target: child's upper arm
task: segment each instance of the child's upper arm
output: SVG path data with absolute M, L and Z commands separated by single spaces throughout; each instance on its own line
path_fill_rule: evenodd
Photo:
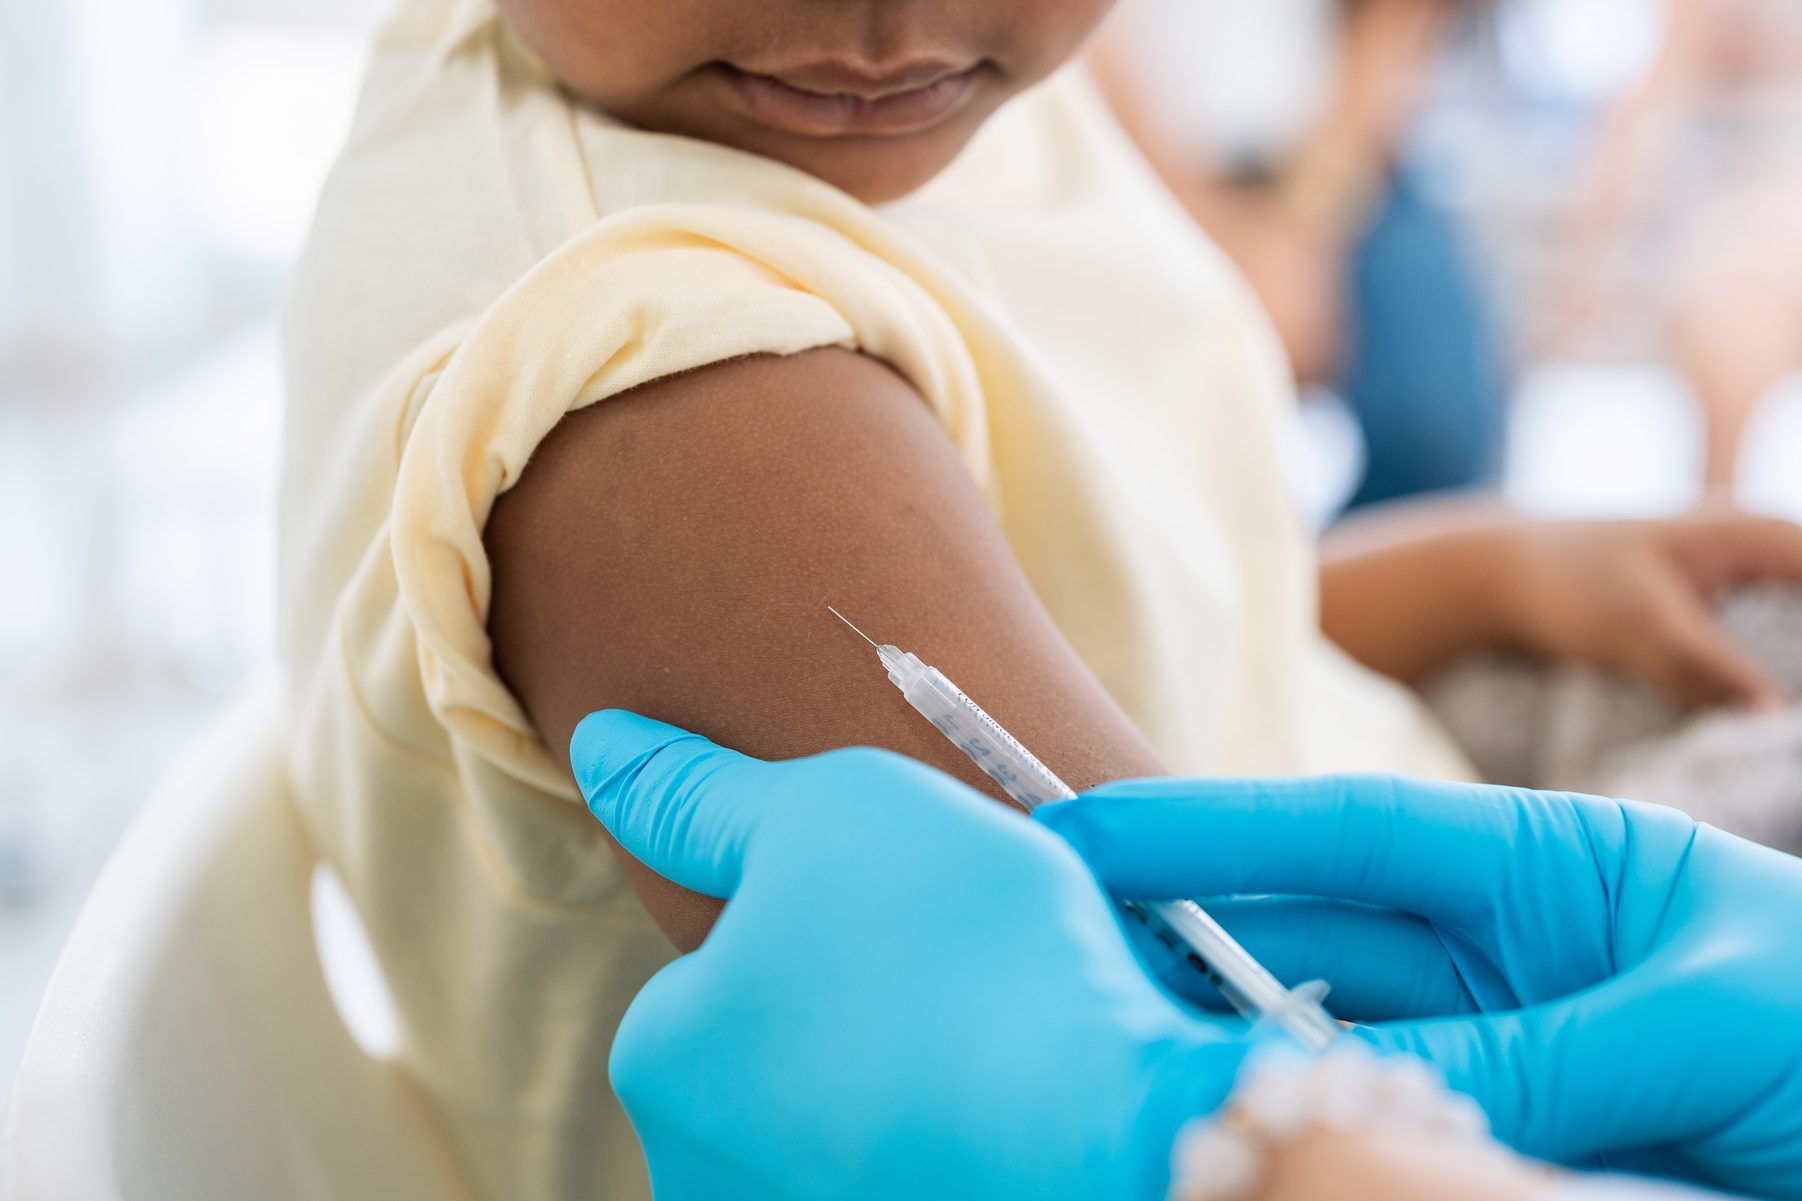
M 536 451 L 518 484 L 499 499 L 485 532 L 494 577 L 489 626 L 498 666 L 555 753 L 564 757 L 573 728 L 588 711 L 616 706 L 666 720 L 761 758 L 787 758 L 851 744 L 885 745 L 994 791 L 984 778 L 887 684 L 869 647 L 826 612 L 831 602 L 880 641 L 896 642 L 944 670 L 1075 787 L 1161 770 L 1154 752 L 1065 643 L 1028 584 L 989 509 L 936 418 L 907 383 L 877 360 L 829 348 L 786 357 L 749 357 L 654 382 L 567 416 Z M 667 934 L 684 948 L 698 944 L 719 908 L 629 863 L 632 881 Z

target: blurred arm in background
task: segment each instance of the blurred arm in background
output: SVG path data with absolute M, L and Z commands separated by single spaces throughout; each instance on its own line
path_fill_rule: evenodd
M 1096 44 L 1093 70 L 1117 116 L 1180 201 L 1247 276 L 1277 328 L 1299 382 L 1327 387 L 1342 397 L 1365 436 L 1367 472 L 1351 506 L 1488 483 L 1499 456 L 1505 370 L 1481 287 L 1465 260 L 1460 231 L 1432 199 L 1401 151 L 1441 46 L 1466 0 L 1278 0 L 1250 7 L 1198 0 L 1128 0 Z
M 1757 405 L 1786 376 L 1802 367 L 1802 223 L 1795 218 L 1802 199 L 1802 13 L 1790 0 L 1666 0 L 1661 48 L 1642 80 L 1604 116 L 1567 232 L 1567 261 L 1558 293 L 1560 349 L 1590 337 L 1615 309 L 1646 302 L 1628 268 L 1660 236 L 1670 243 L 1659 303 L 1670 356 L 1697 393 L 1706 427 L 1705 483 L 1714 488 L 1732 485 L 1744 432 Z
M 1094 74 L 1120 121 L 1185 207 L 1246 274 L 1275 322 L 1299 379 L 1307 383 L 1330 379 L 1337 364 L 1343 266 L 1379 199 L 1400 132 L 1414 109 L 1444 15 L 1440 0 L 1363 0 L 1346 11 L 1333 52 L 1330 98 L 1312 128 L 1278 162 L 1246 163 L 1224 171 L 1187 137 L 1173 98 L 1148 85 L 1138 65 L 1139 46 L 1132 16 L 1108 24 L 1093 51 Z

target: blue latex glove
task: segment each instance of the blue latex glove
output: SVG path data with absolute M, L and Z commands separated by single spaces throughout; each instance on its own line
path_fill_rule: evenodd
M 1152 899 L 1209 891 L 1312 894 L 1406 911 L 1432 920 L 1464 977 L 1483 991 L 1512 991 L 1520 1010 L 1383 1027 L 1369 1035 L 1382 1047 L 1421 1053 L 1488 1111 L 1499 1137 L 1528 1154 L 1569 1163 L 1598 1154 L 1658 1147 L 1664 1166 L 1727 1188 L 1768 1197 L 1802 1198 L 1802 861 L 1693 822 L 1671 809 L 1587 797 L 1373 776 L 1277 782 L 1163 780 L 1113 785 L 1039 812 L 1040 821 L 1068 838 L 1113 892 Z
M 1196 1017 L 1172 1001 L 1142 972 L 1096 879 L 1063 841 L 942 774 L 891 753 L 854 749 L 786 763 L 760 763 L 663 724 L 617 711 L 590 715 L 574 734 L 571 759 L 590 808 L 629 852 L 670 880 L 730 902 L 702 947 L 660 971 L 635 1000 L 616 1035 L 611 1077 L 641 1139 L 659 1200 L 749 1198 L 1162 1198 L 1170 1149 L 1181 1122 L 1220 1104 L 1248 1048 L 1239 1022 Z

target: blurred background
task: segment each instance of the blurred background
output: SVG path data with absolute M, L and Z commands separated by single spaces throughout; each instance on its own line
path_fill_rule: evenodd
M 1237 259 L 1275 317 L 1306 397 L 1296 431 L 1295 488 L 1319 523 L 1352 506 L 1439 488 L 1500 487 L 1521 507 L 1556 516 L 1679 512 L 1711 489 L 1732 490 L 1750 508 L 1802 516 L 1802 0 L 1125 0 L 1096 48 L 1094 70 L 1126 126 L 1195 217 Z M 281 406 L 277 325 L 284 275 L 304 236 L 314 196 L 349 123 L 374 0 L 9 0 L 0 13 L 0 547 L 11 585 L 0 589 L 0 1100 L 63 937 L 105 856 L 154 782 L 265 659 L 272 625 L 273 501 Z
M 280 404 L 276 320 L 285 270 L 303 241 L 315 193 L 350 122 L 372 5 L 366 0 L 12 0 L 0 5 L 0 526 L 6 586 L 0 588 L 0 1099 L 9 1088 L 38 999 L 88 886 L 146 792 L 268 653 L 273 609 L 273 506 Z

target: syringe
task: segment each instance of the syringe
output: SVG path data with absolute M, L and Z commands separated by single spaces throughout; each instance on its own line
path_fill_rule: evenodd
M 1326 989 L 1318 981 L 1288 989 L 1192 900 L 1148 902 L 1125 900 L 1122 907 L 1173 950 L 1184 946 L 1189 963 L 1205 974 L 1226 999 L 1249 1019 L 1281 1028 L 1309 1052 L 1323 1050 L 1342 1030 L 1319 1002 Z M 1044 803 L 1075 798 L 1077 794 L 937 669 L 893 645 L 878 644 L 831 606 L 827 608 L 875 649 L 890 680 L 903 694 L 907 701 L 1029 813 Z

